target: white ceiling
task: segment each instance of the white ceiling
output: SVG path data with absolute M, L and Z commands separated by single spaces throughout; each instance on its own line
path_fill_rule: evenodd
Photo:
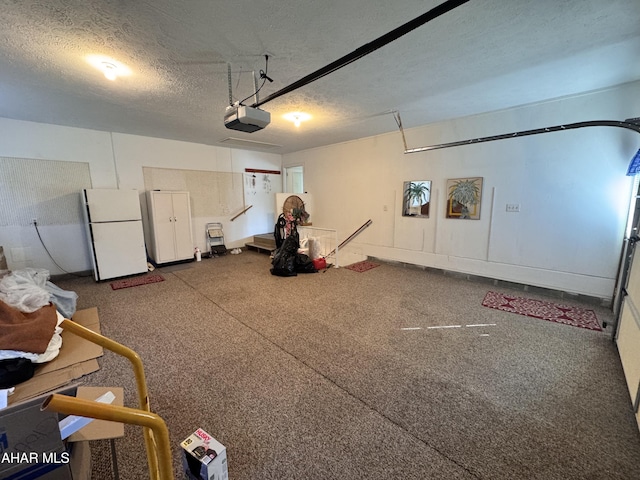
M 264 54 L 269 54 L 268 75 L 275 80 L 262 88 L 262 99 L 433 8 L 445 0 L 331 0 L 302 2 L 298 0 L 0 0 L 0 117 L 183 140 L 214 145 L 229 137 L 280 146 L 255 146 L 266 151 L 285 153 L 397 130 L 391 111 L 400 110 L 405 128 L 600 89 L 640 79 L 640 0 L 472 0 L 350 65 L 311 84 L 262 105 L 272 115 L 272 123 L 261 132 L 245 133 L 224 128 L 223 113 L 229 103 L 227 63 L 231 63 L 234 100 L 240 100 L 254 93 L 252 73 L 265 68 Z M 108 55 L 130 67 L 132 75 L 111 82 L 84 60 L 90 54 Z M 297 129 L 280 117 L 293 109 L 309 112 L 314 118 Z

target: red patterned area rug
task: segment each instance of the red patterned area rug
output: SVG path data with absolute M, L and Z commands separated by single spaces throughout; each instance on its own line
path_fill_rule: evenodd
M 366 260 L 364 261 L 358 262 L 347 266 L 345 267 L 344 268 L 361 273 L 369 270 L 379 266 L 380 265 Z
M 531 317 L 582 328 L 598 331 L 602 331 L 595 314 L 593 310 L 531 299 L 517 297 L 489 291 L 486 295 L 482 303 L 483 306 Z
M 147 276 L 142 276 L 124 279 L 113 282 L 110 284 L 113 290 L 115 290 L 133 287 L 143 285 L 161 282 L 165 279 L 160 275 L 149 275 Z

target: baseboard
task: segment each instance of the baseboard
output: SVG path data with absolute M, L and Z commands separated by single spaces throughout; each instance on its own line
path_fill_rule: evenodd
M 94 273 L 93 270 L 89 270 L 85 271 L 81 271 L 52 275 L 50 275 L 50 280 L 53 284 L 57 281 L 80 277 L 93 277 Z
M 509 288 L 526 292 L 530 292 L 559 299 L 569 299 L 606 308 L 612 308 L 612 299 L 608 298 L 603 298 L 553 289 L 486 277 L 473 274 L 469 274 L 431 267 L 373 257 L 368 257 L 371 261 L 421 270 L 446 276 L 481 283 L 485 283 L 497 287 Z

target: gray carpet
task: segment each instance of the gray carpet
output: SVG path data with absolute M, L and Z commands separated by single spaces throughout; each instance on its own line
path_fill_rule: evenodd
M 182 263 L 170 264 L 165 266 L 161 266 L 157 267 L 155 273 L 167 273 L 171 272 L 171 273 L 187 269 L 192 268 L 194 262 L 189 262 L 187 263 Z
M 640 436 L 610 330 L 596 332 L 481 307 L 486 290 L 500 290 L 494 286 L 420 270 L 385 264 L 361 274 L 343 268 L 288 278 L 271 276 L 269 256 L 249 251 L 190 264 L 192 268 L 163 273 L 165 282 L 113 291 L 107 282 L 97 284 L 90 279 L 59 280 L 58 285 L 79 293 L 79 308 L 97 306 L 104 334 L 138 351 L 145 363 L 152 409 L 166 420 L 170 431 L 176 479 L 182 479 L 179 443 L 200 426 L 227 446 L 230 480 L 269 479 L 632 479 L 640 477 Z M 148 475 L 141 430 L 127 425 L 125 438 L 116 441 L 122 479 L 145 479 Z M 101 362 L 101 370 L 85 378 L 87 384 L 125 386 L 125 405 L 137 406 L 133 375 L 126 361 L 107 351 Z M 93 443 L 94 479 L 109 479 L 109 444 Z M 612 313 L 604 308 L 594 307 L 599 320 L 611 323 Z M 521 296 L 544 299 L 541 295 L 517 293 Z M 458 328 L 427 328 L 461 324 Z

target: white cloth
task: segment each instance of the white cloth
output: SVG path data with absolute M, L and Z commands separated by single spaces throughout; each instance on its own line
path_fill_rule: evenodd
M 49 277 L 49 272 L 43 269 L 27 268 L 26 269 L 15 271 L 0 280 L 0 300 L 24 313 L 31 313 L 50 303 L 50 292 L 45 289 L 46 283 Z
M 313 260 L 320 258 L 321 254 L 321 245 L 319 240 L 313 237 L 309 238 L 309 252 L 308 256 Z

